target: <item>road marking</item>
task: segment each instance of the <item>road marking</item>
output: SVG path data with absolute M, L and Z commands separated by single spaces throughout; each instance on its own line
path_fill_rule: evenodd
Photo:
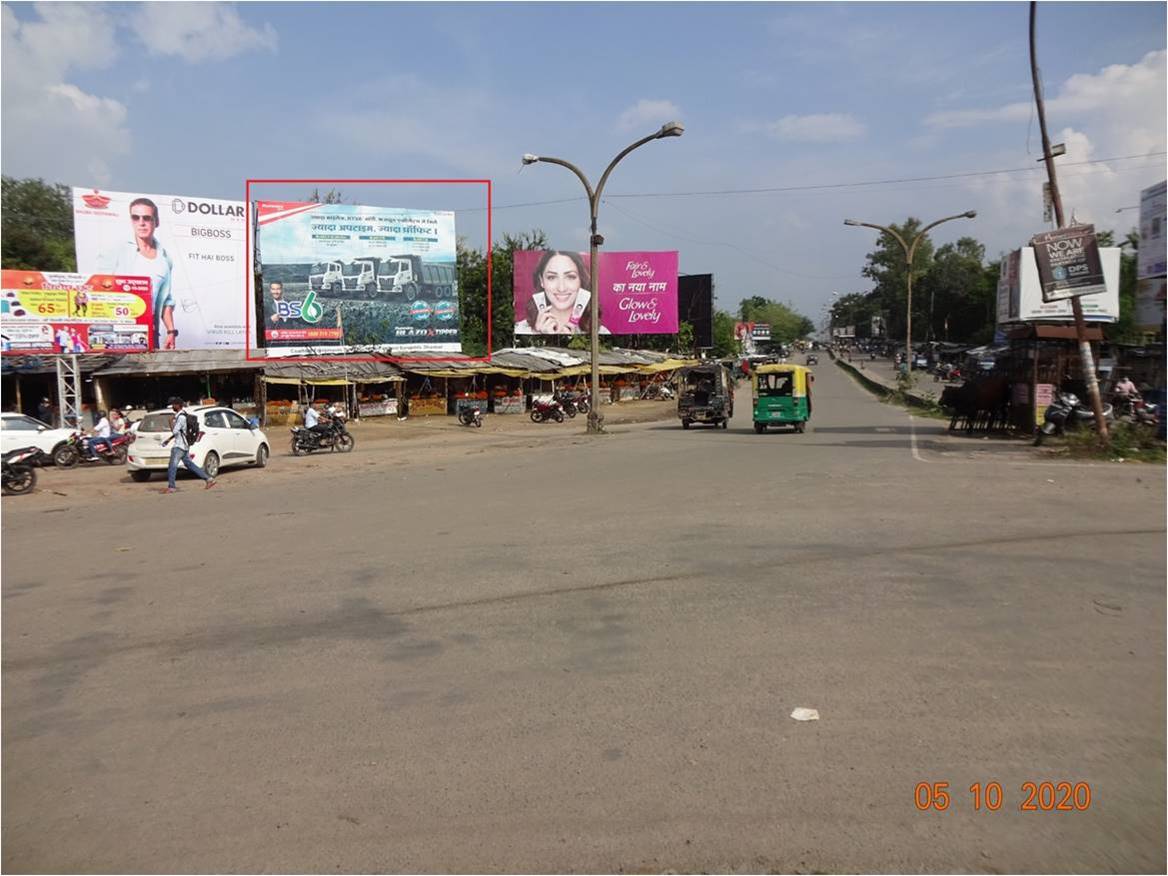
M 915 427 L 915 417 L 909 412 L 910 428 L 910 439 L 912 454 L 917 461 L 924 463 L 930 462 L 923 458 L 919 452 L 917 444 L 917 437 Z

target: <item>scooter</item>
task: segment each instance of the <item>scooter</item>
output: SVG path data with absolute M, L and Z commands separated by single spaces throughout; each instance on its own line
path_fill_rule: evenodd
M 532 421 L 537 423 L 544 422 L 551 420 L 562 423 L 564 420 L 564 412 L 559 403 L 553 399 L 551 402 L 533 401 L 532 410 L 530 416 Z
M 128 455 L 129 445 L 133 443 L 136 437 L 134 432 L 126 432 L 111 436 L 110 443 L 103 442 L 95 446 L 90 440 L 86 440 L 81 432 L 73 432 L 65 444 L 58 448 L 53 455 L 54 464 L 62 468 L 71 468 L 81 463 L 92 463 L 103 462 L 110 465 L 124 464 Z
M 482 424 L 482 413 L 480 409 L 476 407 L 474 408 L 465 408 L 458 413 L 458 421 L 464 426 L 472 426 L 481 428 Z
M 2 488 L 4 493 L 11 494 L 18 494 L 31 492 L 35 487 L 37 478 L 35 468 L 40 462 L 42 451 L 36 447 L 27 447 L 13 450 L 2 455 Z
M 1044 422 L 1036 434 L 1034 446 L 1040 446 L 1044 439 L 1052 435 L 1063 435 L 1068 429 L 1073 430 L 1081 428 L 1094 428 L 1094 412 L 1083 404 L 1075 394 L 1068 392 L 1060 392 L 1055 397 L 1052 404 L 1048 406 L 1044 415 Z M 1113 408 L 1111 404 L 1103 404 L 1104 418 L 1109 421 L 1113 419 Z

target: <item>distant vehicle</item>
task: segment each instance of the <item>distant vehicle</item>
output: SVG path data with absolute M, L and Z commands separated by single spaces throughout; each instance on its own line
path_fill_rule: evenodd
M 423 262 L 419 256 L 413 255 L 388 257 L 381 262 L 377 278 L 377 287 L 383 293 L 403 296 L 412 301 L 420 295 L 426 297 L 453 297 L 456 293 L 456 267 L 452 264 Z

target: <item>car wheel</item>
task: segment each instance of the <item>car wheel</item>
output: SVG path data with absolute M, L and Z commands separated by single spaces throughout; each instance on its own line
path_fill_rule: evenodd
M 213 451 L 209 451 L 205 457 L 202 467 L 206 474 L 211 478 L 217 477 L 220 467 L 220 462 L 218 454 Z
M 795 424 L 795 431 L 798 433 L 803 433 L 805 430 L 805 425 L 802 421 Z
M 263 468 L 267 465 L 269 454 L 269 449 L 267 445 L 262 442 L 257 451 L 255 461 L 255 466 L 258 468 Z
M 77 449 L 71 445 L 62 443 L 55 448 L 52 454 L 53 461 L 55 465 L 61 468 L 70 468 L 78 464 L 79 456 Z
M 724 430 L 728 429 L 728 419 L 723 419 L 721 423 L 721 425 L 723 429 Z
M 347 453 L 352 451 L 355 445 L 355 440 L 349 433 L 344 433 L 337 437 L 334 445 L 336 449 L 342 452 Z
M 688 430 L 691 426 L 691 421 L 687 419 L 682 419 L 682 428 Z
M 754 427 L 756 433 L 761 434 L 765 432 L 767 427 L 765 423 L 755 422 Z
M 151 478 L 152 472 L 148 470 L 134 470 L 129 473 L 132 480 L 138 483 L 143 483 L 148 482 Z

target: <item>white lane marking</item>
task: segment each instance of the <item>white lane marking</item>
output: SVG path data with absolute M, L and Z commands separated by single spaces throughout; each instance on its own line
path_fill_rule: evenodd
M 930 462 L 923 458 L 919 452 L 917 444 L 917 437 L 915 427 L 915 417 L 909 412 L 910 428 L 910 440 L 913 458 L 920 462 L 925 463 Z

